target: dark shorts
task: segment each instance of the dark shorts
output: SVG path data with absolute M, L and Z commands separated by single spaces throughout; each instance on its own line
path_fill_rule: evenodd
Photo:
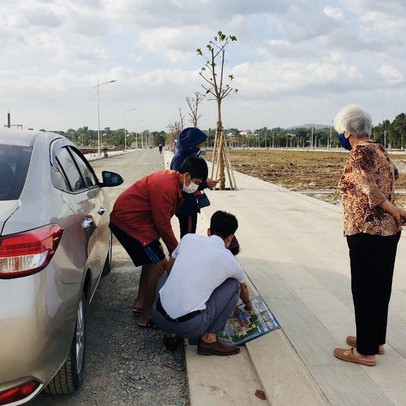
M 112 232 L 116 237 L 121 244 L 129 255 L 133 262 L 135 266 L 138 266 L 150 264 L 155 264 L 161 261 L 166 257 L 162 249 L 161 245 L 158 240 L 154 240 L 144 247 L 141 242 L 129 235 L 117 226 L 110 222 L 109 226 Z

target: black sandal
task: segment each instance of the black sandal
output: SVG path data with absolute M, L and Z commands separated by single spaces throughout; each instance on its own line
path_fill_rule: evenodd
M 158 329 L 158 328 L 154 323 L 151 318 L 151 320 L 150 320 L 146 323 L 144 324 L 139 322 L 139 321 L 137 322 L 140 327 L 145 328 L 154 329 Z
M 133 308 L 132 311 L 134 316 L 141 316 L 141 315 L 143 311 L 143 309 L 141 309 Z

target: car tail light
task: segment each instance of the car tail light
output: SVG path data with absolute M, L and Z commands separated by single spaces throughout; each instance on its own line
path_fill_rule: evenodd
M 63 229 L 59 226 L 55 224 L 21 233 L 0 237 L 0 278 L 7 279 L 20 277 L 32 274 L 41 271 L 49 263 L 55 252 L 63 234 Z
M 29 381 L 19 386 L 0 393 L 0 405 L 4 405 L 24 399 L 30 395 L 39 387 L 39 383 L 36 381 Z

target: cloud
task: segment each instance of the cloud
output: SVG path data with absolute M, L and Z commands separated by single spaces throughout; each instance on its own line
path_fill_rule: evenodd
M 167 56 L 170 61 L 174 63 L 179 63 L 183 60 L 188 58 L 192 55 L 195 55 L 195 51 L 198 46 L 198 42 L 193 39 L 200 35 L 201 31 L 195 27 L 184 27 L 180 28 L 164 27 L 154 29 L 145 31 L 140 34 L 140 42 L 145 49 L 157 51 Z M 187 35 L 184 34 L 186 30 Z
M 392 66 L 387 65 L 383 65 L 379 70 L 379 73 L 383 79 L 383 80 L 394 83 L 399 83 L 403 81 L 404 79 L 404 75 L 397 69 Z
M 101 91 L 103 121 L 112 128 L 122 126 L 122 111 L 137 107 L 134 119 L 144 119 L 143 125 L 160 130 L 179 118 L 179 107 L 186 110 L 185 98 L 202 89 L 198 73 L 205 60 L 196 54 L 196 48 L 203 48 L 219 30 L 237 36 L 237 42 L 231 43 L 226 52 L 225 72 L 234 74 L 232 85 L 239 89 L 238 94 L 230 96 L 224 103 L 228 125 L 234 127 L 249 125 L 255 127 L 292 124 L 293 116 L 298 120 L 308 115 L 318 122 L 328 122 L 341 106 L 350 102 L 361 105 L 373 113 L 382 109 L 380 101 L 385 100 L 385 114 L 398 113 L 403 108 L 406 91 L 405 72 L 406 3 L 402 0 L 269 0 L 225 0 L 220 2 L 212 0 L 1 0 L 0 5 L 0 43 L 2 50 L 0 61 L 0 115 L 9 108 L 25 126 L 60 129 L 86 125 L 95 128 L 95 86 L 98 81 L 118 80 Z M 215 102 L 202 104 L 202 125 L 212 125 L 216 120 Z
M 33 26 L 54 27 L 58 27 L 62 25 L 62 21 L 53 11 L 48 9 L 43 8 L 41 9 L 31 10 L 27 12 L 26 16 L 28 24 Z
M 293 97 L 304 89 L 309 89 L 316 86 L 318 87 L 331 85 L 335 88 L 335 92 L 339 88 L 338 83 L 347 85 L 350 81 L 355 87 L 362 78 L 363 74 L 359 68 L 349 63 L 347 63 L 336 55 L 332 55 L 322 60 L 303 64 L 296 61 L 283 62 L 270 65 L 266 63 L 246 63 L 235 68 L 233 72 L 236 78 L 236 86 L 239 87 L 241 94 L 246 95 L 251 99 L 258 97 L 277 96 L 289 94 Z
M 334 7 L 330 6 L 326 6 L 323 10 L 325 14 L 333 19 L 338 21 L 342 21 L 344 17 L 341 9 L 339 8 Z

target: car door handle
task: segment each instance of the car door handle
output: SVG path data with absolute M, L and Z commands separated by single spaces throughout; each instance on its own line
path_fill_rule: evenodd
M 89 217 L 85 217 L 85 218 L 82 223 L 82 227 L 85 229 L 89 229 L 94 223 L 93 218 Z
M 101 215 L 105 213 L 106 209 L 107 208 L 105 208 L 102 206 L 101 206 L 98 211 L 99 214 Z

